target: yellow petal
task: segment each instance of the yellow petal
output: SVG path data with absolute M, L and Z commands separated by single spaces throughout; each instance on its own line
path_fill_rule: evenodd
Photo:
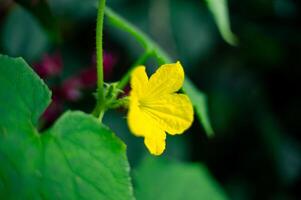
M 141 136 L 145 137 L 144 142 L 150 153 L 154 155 L 158 155 L 162 154 L 165 148 L 165 140 L 166 136 L 165 132 L 161 129 L 160 129 L 156 123 L 149 115 L 142 111 L 139 107 L 135 102 L 136 101 L 135 96 L 131 96 L 131 99 L 129 108 L 128 119 L 127 117 L 129 127 L 131 132 L 135 135 L 137 136 Z
M 138 100 L 136 95 L 132 90 L 130 94 L 130 99 L 129 110 L 127 120 L 130 130 L 134 135 L 139 136 L 144 136 L 146 135 L 145 130 L 150 128 L 148 127 L 151 126 L 151 125 L 147 116 L 142 112 L 141 111 L 139 107 Z
M 131 75 L 131 84 L 132 92 L 133 90 L 135 94 L 139 96 L 145 93 L 146 87 L 147 87 L 148 79 L 147 75 L 145 71 L 145 67 L 143 66 L 137 66 L 133 71 Z
M 172 93 L 177 91 L 182 87 L 184 79 L 184 71 L 182 66 L 179 61 L 178 63 L 170 64 L 166 64 L 159 67 L 157 71 L 150 77 L 148 87 L 148 95 L 153 97 L 158 95 L 162 95 L 165 93 Z
M 151 118 L 156 121 L 159 127 L 170 134 L 174 135 L 175 134 L 180 134 L 190 127 L 193 121 L 193 107 L 191 102 L 187 95 L 183 94 L 179 94 L 173 93 L 175 94 L 169 94 L 165 95 L 155 98 L 143 101 L 143 103 L 140 107 L 142 112 L 143 112 Z
M 157 156 L 162 154 L 165 149 L 166 143 L 165 144 L 166 135 L 164 131 L 158 128 L 154 127 L 151 127 L 153 128 L 148 130 L 148 131 L 152 131 L 148 134 L 149 135 L 145 137 L 144 142 L 150 153 Z

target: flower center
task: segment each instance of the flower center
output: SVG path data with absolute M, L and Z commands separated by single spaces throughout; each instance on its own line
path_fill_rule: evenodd
M 150 107 L 150 103 L 149 99 L 145 98 L 141 98 L 139 99 L 138 100 L 138 106 L 140 109 L 149 108 Z

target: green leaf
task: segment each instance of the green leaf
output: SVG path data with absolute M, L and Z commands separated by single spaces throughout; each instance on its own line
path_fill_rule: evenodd
M 181 200 L 185 199 L 190 200 L 198 200 L 202 199 L 207 200 L 224 200 L 228 199 L 223 191 L 212 177 L 204 166 L 199 164 L 187 164 L 168 161 L 156 158 L 148 158 L 142 163 L 134 174 L 135 187 L 135 192 L 137 200 L 154 200 L 152 199 L 161 200 Z
M 37 1 L 33 3 L 33 1 L 31 0 L 15 0 L 15 2 L 22 6 L 24 8 L 28 11 L 38 20 L 39 24 L 47 33 L 50 39 L 51 39 L 55 42 L 59 42 L 61 40 L 60 35 L 58 24 L 56 19 L 52 14 L 47 1 Z
M 38 58 L 47 50 L 49 46 L 49 42 L 48 37 L 45 31 L 41 27 L 36 19 L 29 13 L 21 7 L 16 5 L 11 10 L 4 22 L 2 36 L 1 40 L 5 53 L 11 56 L 22 56 L 28 61 L 32 61 Z
M 206 95 L 197 89 L 195 85 L 186 77 L 185 80 L 183 88 L 185 92 L 189 97 L 196 111 L 197 117 L 199 118 L 200 122 L 204 127 L 205 130 L 208 137 L 212 137 L 214 134 L 213 128 L 212 128 L 208 112 L 208 108 Z
M 55 15 L 59 17 L 63 17 L 64 19 L 81 20 L 86 20 L 90 18 L 95 18 L 97 13 L 95 9 L 96 8 L 98 4 L 98 0 L 89 0 L 85 1 L 79 0 L 63 0 L 65 1 L 59 0 L 48 0 L 47 2 L 52 12 Z
M 0 199 L 133 199 L 132 189 L 129 176 L 129 167 L 126 156 L 126 147 L 112 132 L 97 121 L 93 116 L 80 112 L 67 112 L 57 121 L 53 127 L 42 134 L 39 134 L 36 125 L 39 117 L 49 103 L 50 99 L 50 93 L 47 87 L 21 58 L 14 59 L 6 56 L 0 56 Z
M 208 55 L 211 55 L 214 50 L 216 44 L 217 38 L 215 34 L 216 30 L 214 26 L 212 26 L 212 22 L 210 19 L 211 15 L 208 13 L 206 8 L 200 8 L 199 2 L 195 1 L 170 1 L 170 22 L 173 33 L 174 40 L 173 41 L 176 46 L 177 52 L 177 59 L 181 60 L 182 63 L 185 63 L 185 69 L 186 71 L 191 67 L 204 60 L 208 58 Z
M 232 33 L 230 26 L 229 14 L 228 13 L 227 0 L 206 0 L 209 9 L 213 15 L 215 21 L 222 36 L 225 41 L 232 45 L 236 45 L 238 44 L 238 40 L 236 36 Z

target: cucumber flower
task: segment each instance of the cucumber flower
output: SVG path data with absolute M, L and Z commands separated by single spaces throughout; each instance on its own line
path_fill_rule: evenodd
M 144 66 L 139 66 L 132 71 L 131 78 L 131 89 L 129 97 L 129 108 L 127 120 L 130 129 L 133 134 L 140 137 L 144 137 L 144 142 L 150 153 L 154 155 L 161 155 L 165 148 L 166 133 L 172 135 L 181 134 L 190 127 L 193 121 L 193 107 L 191 102 L 187 95 L 176 93 L 182 86 L 184 81 L 184 72 L 183 68 L 179 62 L 172 64 L 168 64 L 162 65 L 149 79 L 146 73 Z

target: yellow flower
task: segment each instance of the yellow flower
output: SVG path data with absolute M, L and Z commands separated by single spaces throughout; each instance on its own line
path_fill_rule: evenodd
M 190 127 L 193 121 L 193 107 L 187 95 L 175 93 L 182 87 L 184 80 L 184 72 L 183 68 L 179 62 L 172 64 L 168 64 L 162 65 L 149 79 L 146 73 L 144 66 L 140 66 L 134 69 L 131 76 L 131 87 L 128 117 L 127 119 L 129 127 L 132 133 L 137 136 L 144 137 L 144 142 L 151 154 L 156 155 L 162 154 L 165 148 L 166 132 L 172 135 L 181 134 Z

